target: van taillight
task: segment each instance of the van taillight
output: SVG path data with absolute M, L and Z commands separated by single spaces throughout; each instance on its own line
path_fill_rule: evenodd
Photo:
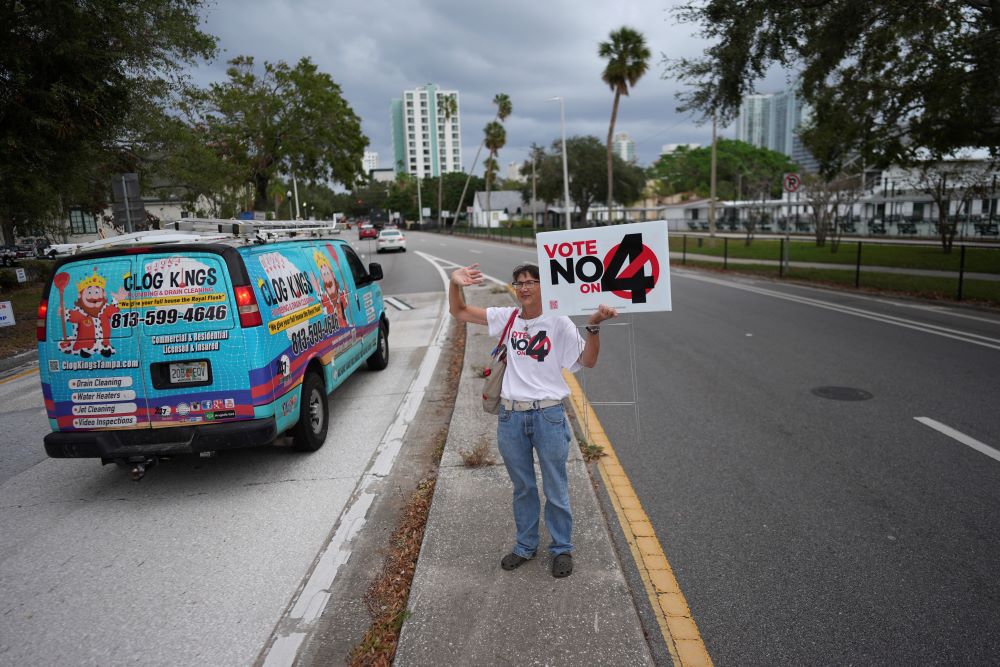
M 241 326 L 245 328 L 249 327 L 258 326 L 262 324 L 261 314 L 251 287 L 249 286 L 237 286 L 234 288 Z
M 37 310 L 36 337 L 37 341 L 42 342 L 46 341 L 46 321 L 48 305 L 46 301 L 42 300 L 39 305 Z

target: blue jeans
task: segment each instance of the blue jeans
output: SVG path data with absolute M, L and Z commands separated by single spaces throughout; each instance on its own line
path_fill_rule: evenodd
M 570 436 L 569 428 L 562 404 L 542 409 L 525 411 L 510 411 L 501 406 L 498 419 L 498 446 L 513 486 L 513 511 L 517 536 L 513 553 L 526 558 L 533 557 L 539 545 L 539 497 L 536 482 L 533 451 L 537 451 L 545 496 L 545 522 L 552 540 L 548 551 L 553 555 L 572 552 L 572 514 L 570 509 L 567 470 Z

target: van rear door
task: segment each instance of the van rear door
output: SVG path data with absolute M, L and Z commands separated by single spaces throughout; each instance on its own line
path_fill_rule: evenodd
M 129 309 L 138 334 L 146 388 L 146 406 L 153 428 L 254 418 L 245 346 L 230 274 L 223 256 L 212 252 L 186 250 L 182 252 L 137 254 Z
M 134 313 L 128 309 L 129 295 L 127 286 L 134 272 L 134 258 L 122 256 L 83 259 L 58 265 L 48 289 L 44 317 L 44 340 L 39 341 L 39 360 L 43 394 L 51 426 L 54 431 L 133 429 L 148 426 L 150 420 L 145 404 L 146 386 L 142 369 L 140 335 L 134 324 Z

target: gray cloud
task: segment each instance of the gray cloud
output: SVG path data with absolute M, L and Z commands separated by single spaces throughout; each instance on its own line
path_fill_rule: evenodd
M 636 0 L 582 3 L 565 0 L 509 0 L 503 4 L 436 0 L 397 2 L 384 0 L 220 0 L 205 11 L 203 29 L 219 37 L 221 58 L 193 73 L 200 84 L 224 79 L 225 60 L 241 54 L 252 55 L 258 62 L 283 60 L 292 63 L 307 55 L 342 87 L 344 95 L 363 121 L 363 129 L 384 168 L 392 165 L 389 102 L 404 91 L 429 82 L 459 91 L 462 117 L 463 162 L 468 170 L 481 139 L 483 126 L 494 116 L 493 96 L 500 91 L 509 94 L 515 110 L 507 122 L 508 143 L 499 156 L 502 163 L 523 160 L 532 142 L 547 146 L 559 137 L 559 104 L 546 99 L 557 95 L 565 97 L 567 136 L 590 134 L 606 139 L 613 94 L 599 78 L 605 62 L 597 56 L 597 46 L 611 30 L 625 24 L 642 31 L 653 54 L 650 69 L 621 105 L 615 131 L 628 132 L 636 142 L 640 164 L 648 164 L 655 160 L 663 143 L 708 143 L 710 130 L 676 111 L 677 82 L 663 79 L 662 53 L 672 58 L 697 55 L 706 45 L 690 26 L 676 26 L 666 4 Z

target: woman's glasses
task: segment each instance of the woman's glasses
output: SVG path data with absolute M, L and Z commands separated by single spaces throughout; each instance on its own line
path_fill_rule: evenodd
M 522 287 L 533 288 L 539 285 L 541 283 L 537 280 L 527 280 L 529 281 L 517 282 L 512 282 L 511 285 L 516 289 L 521 289 Z

